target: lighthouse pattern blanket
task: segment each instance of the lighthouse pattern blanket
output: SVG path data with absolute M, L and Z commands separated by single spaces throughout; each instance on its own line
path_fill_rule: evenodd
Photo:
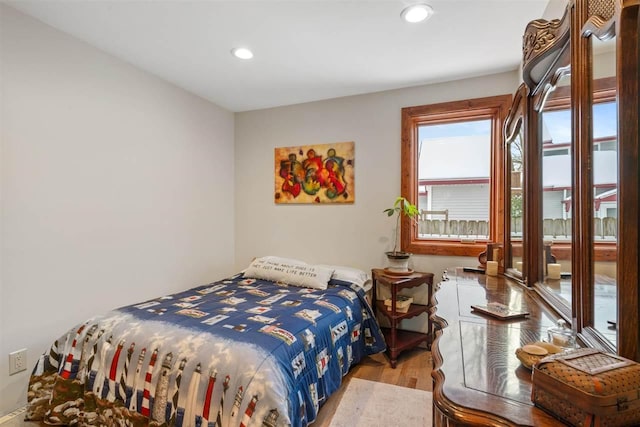
M 331 393 L 338 389 L 344 376 L 363 356 L 384 351 L 385 343 L 362 289 L 348 282 L 332 280 L 327 291 L 289 286 L 264 280 L 245 278 L 240 274 L 228 279 L 114 310 L 75 326 L 53 343 L 49 351 L 41 356 L 29 380 L 27 418 L 57 425 L 231 427 L 268 426 L 305 426 L 315 419 L 319 408 Z

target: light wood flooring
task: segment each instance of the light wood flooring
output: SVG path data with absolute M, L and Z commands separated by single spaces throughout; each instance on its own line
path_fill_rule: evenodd
M 418 348 L 401 353 L 395 370 L 391 367 L 385 355 L 379 354 L 367 357 L 347 374 L 340 389 L 330 397 L 320 409 L 317 420 L 313 423 L 313 427 L 328 427 L 335 412 L 346 387 L 351 378 L 357 378 L 427 391 L 432 391 L 431 369 L 432 365 L 431 353 L 425 349 Z M 22 415 L 18 415 L 11 420 L 2 424 L 1 427 L 45 427 L 44 423 L 22 421 Z

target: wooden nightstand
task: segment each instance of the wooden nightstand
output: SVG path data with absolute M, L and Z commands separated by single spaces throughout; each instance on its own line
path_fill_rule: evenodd
M 413 348 L 425 341 L 430 349 L 432 334 L 431 321 L 428 317 L 428 334 L 398 329 L 402 320 L 414 317 L 429 311 L 429 305 L 411 304 L 406 313 L 400 312 L 396 309 L 397 295 L 400 290 L 423 285 L 428 285 L 428 302 L 431 303 L 433 284 L 433 273 L 414 272 L 406 276 L 387 275 L 383 269 L 372 269 L 372 297 L 374 314 L 380 313 L 389 319 L 390 327 L 382 329 L 387 345 L 387 350 L 392 368 L 396 367 L 398 355 L 404 350 Z M 384 301 L 377 301 L 377 284 L 388 287 L 391 293 L 391 307 L 386 307 Z

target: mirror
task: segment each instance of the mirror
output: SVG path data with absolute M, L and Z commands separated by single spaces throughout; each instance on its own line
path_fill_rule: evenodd
M 543 263 L 544 286 L 562 302 L 567 308 L 571 307 L 572 296 L 571 285 L 572 213 L 572 160 L 574 151 L 572 133 L 570 90 L 571 80 L 570 74 L 566 73 L 560 77 L 552 92 L 548 95 L 541 111 L 541 134 L 540 138 L 542 161 L 542 193 L 540 198 L 542 205 L 542 237 L 540 258 Z
M 510 237 L 511 246 L 510 247 L 511 258 L 508 266 L 516 270 L 515 275 L 521 275 L 522 271 L 522 250 L 523 228 L 523 148 L 524 136 L 521 129 L 508 144 L 509 153 L 508 157 L 510 178 L 509 197 Z
M 618 205 L 618 168 L 617 107 L 615 85 L 616 64 L 615 51 L 615 37 L 604 41 L 592 35 L 593 75 L 593 138 L 593 165 L 592 172 L 593 194 L 593 228 L 594 232 L 593 249 L 593 298 L 594 316 L 593 327 L 616 347 L 617 306 L 616 259 L 618 223 L 617 219 Z
M 505 122 L 504 134 L 505 146 L 505 218 L 504 271 L 506 275 L 522 282 L 523 274 L 524 198 L 524 143 L 525 137 L 523 124 L 525 105 L 527 98 L 527 88 L 523 83 L 516 93 L 508 116 Z
M 637 1 L 577 0 L 569 3 L 564 17 L 560 20 L 535 20 L 527 26 L 523 39 L 523 78 L 529 89 L 524 117 L 524 199 L 525 211 L 524 243 L 525 283 L 534 288 L 555 311 L 572 325 L 581 344 L 640 362 L 640 299 L 637 292 L 640 279 L 640 161 L 636 155 L 640 150 L 640 104 L 637 99 L 640 88 L 640 11 Z M 571 185 L 561 199 L 554 199 L 548 194 L 557 190 L 561 177 L 555 176 L 565 170 L 554 170 L 554 156 L 571 156 L 570 171 Z M 567 151 L 563 153 L 552 123 L 568 110 L 570 135 Z M 572 229 L 551 227 L 549 216 L 564 202 L 562 217 L 570 220 Z M 561 81 L 563 68 L 571 66 L 571 89 L 563 107 L 561 93 L 570 80 Z

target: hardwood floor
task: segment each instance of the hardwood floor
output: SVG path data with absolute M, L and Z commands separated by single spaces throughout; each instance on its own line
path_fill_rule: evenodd
M 351 378 L 357 378 L 427 391 L 432 391 L 431 371 L 432 363 L 430 352 L 422 348 L 417 348 L 402 353 L 398 359 L 397 369 L 392 369 L 385 355 L 379 354 L 367 357 L 347 374 L 343 380 L 343 386 L 327 400 L 320 410 L 317 419 L 311 426 L 316 427 L 328 427 L 341 399 L 343 393 Z M 22 421 L 22 414 L 18 416 L 0 426 L 5 427 L 32 427 L 47 426 L 43 423 Z

